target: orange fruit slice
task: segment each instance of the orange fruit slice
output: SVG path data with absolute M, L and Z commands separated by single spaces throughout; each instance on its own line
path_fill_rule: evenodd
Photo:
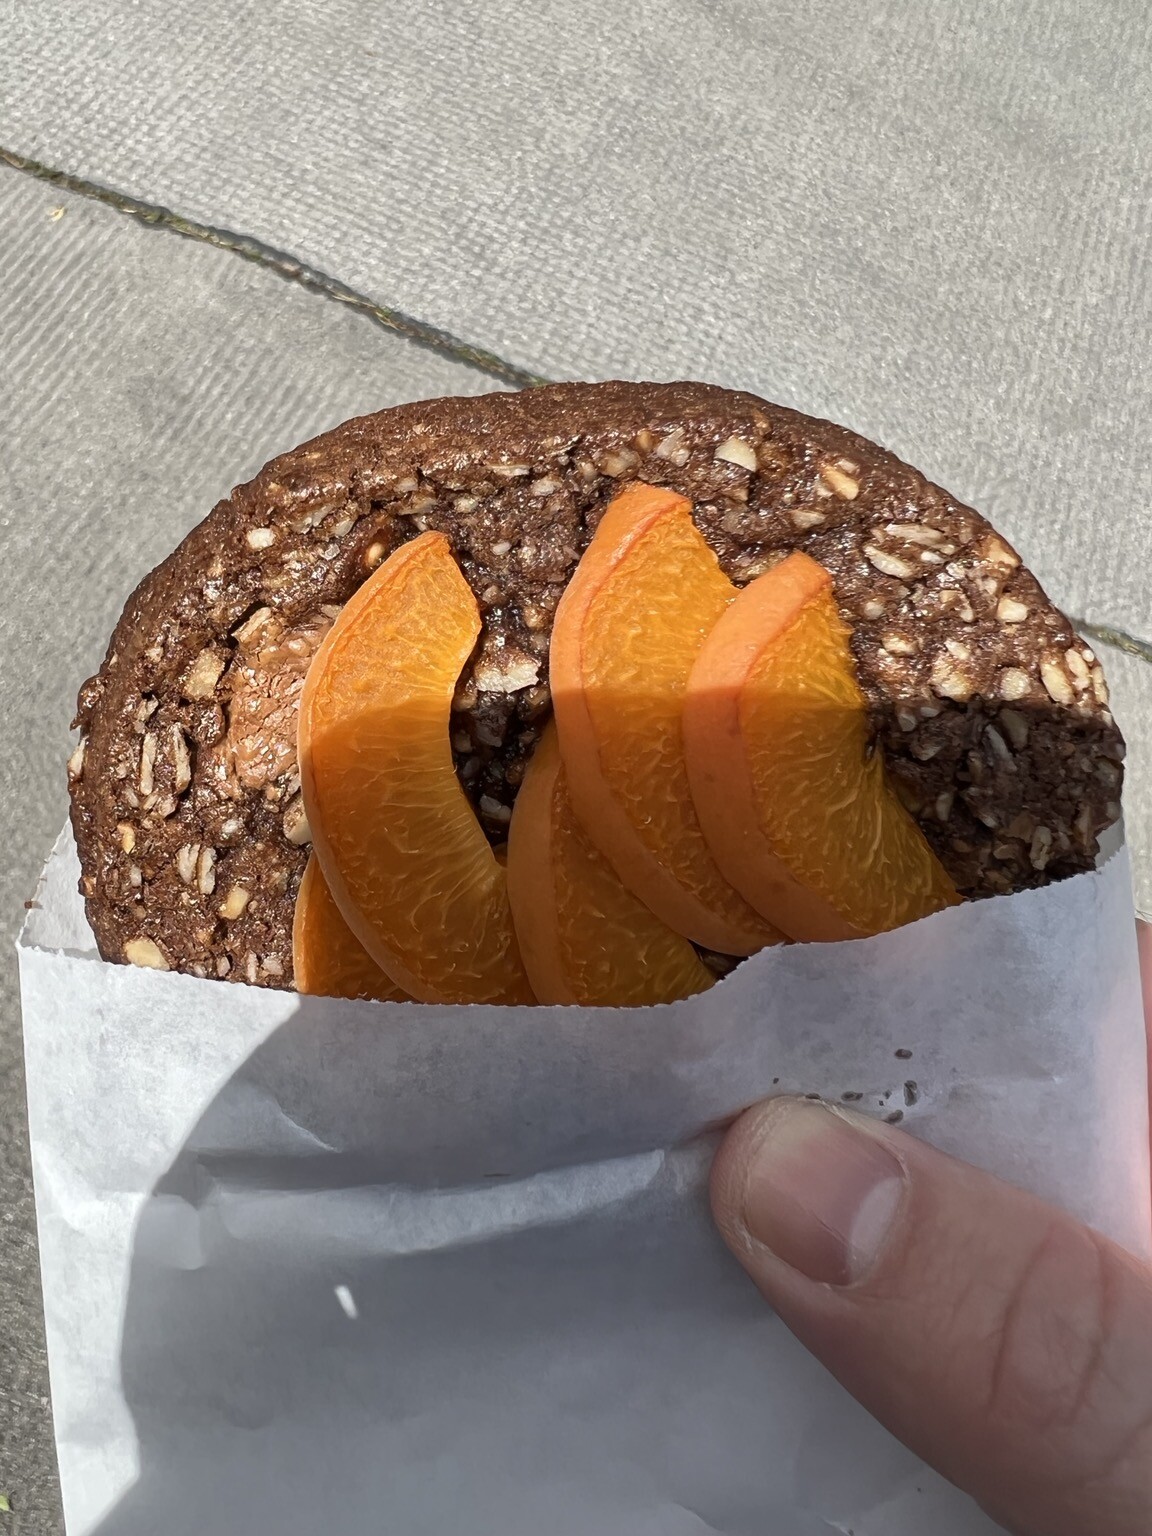
M 954 887 L 921 832 L 887 781 L 881 753 L 872 750 L 865 698 L 854 675 L 849 630 L 839 616 L 828 571 L 798 551 L 746 587 L 720 618 L 691 669 L 684 709 L 684 737 L 692 793 L 706 837 L 723 872 L 756 908 L 796 940 L 849 939 L 892 929 L 960 901 Z
M 313 854 L 308 861 L 295 903 L 293 933 L 293 962 L 296 990 L 301 994 L 384 1001 L 410 1001 L 409 996 L 395 985 L 367 953 L 348 927 L 324 880 L 318 861 Z
M 669 1002 L 706 990 L 716 980 L 687 940 L 672 931 L 627 890 L 582 830 L 571 808 L 554 722 L 538 742 L 518 794 L 510 827 L 508 867 L 509 893 L 522 957 L 537 998 L 541 1003 L 619 1006 L 638 1006 Z
M 569 795 L 583 828 L 626 886 L 670 928 L 708 949 L 742 956 L 782 939 L 724 878 L 707 844 L 692 803 L 684 754 L 681 713 L 688 676 L 702 643 L 736 592 L 692 522 L 690 504 L 674 492 L 637 483 L 611 502 L 558 605 L 551 644 L 550 680 Z
M 348 926 L 375 962 L 402 988 L 419 1001 L 446 1003 L 527 1003 L 534 1000 L 520 959 L 507 896 L 506 871 L 486 839 L 455 773 L 449 739 L 449 718 L 454 687 L 481 631 L 478 607 L 443 534 L 429 531 L 397 549 L 353 595 L 316 652 L 302 691 L 299 724 L 299 758 L 305 807 L 322 873 Z

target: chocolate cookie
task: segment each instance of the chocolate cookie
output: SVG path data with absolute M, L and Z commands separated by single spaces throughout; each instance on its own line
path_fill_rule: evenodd
M 1042 884 L 1092 866 L 1099 833 L 1118 817 L 1123 753 L 1099 664 L 1009 546 L 983 519 L 882 449 L 848 431 L 743 394 L 700 384 L 602 383 L 415 403 L 352 421 L 275 460 L 216 508 L 130 598 L 99 673 L 81 689 L 77 724 L 83 734 L 68 767 L 88 915 L 105 958 L 278 987 L 292 985 L 292 910 L 309 843 L 295 759 L 296 708 L 309 660 L 343 602 L 393 549 L 426 528 L 445 531 L 484 614 L 483 637 L 458 689 L 451 738 L 459 775 L 490 838 L 502 841 L 526 761 L 549 710 L 548 643 L 555 607 L 608 500 L 634 478 L 672 487 L 693 501 L 697 524 L 732 580 L 743 585 L 797 547 L 831 571 L 881 749 L 901 795 L 961 892 L 973 898 Z

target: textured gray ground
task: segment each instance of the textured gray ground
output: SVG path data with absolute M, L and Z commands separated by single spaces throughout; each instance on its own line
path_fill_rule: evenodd
M 467 7 L 344 0 L 236 8 L 227 1 L 0 0 L 0 147 L 289 251 L 366 294 L 546 376 L 704 376 L 842 420 L 884 442 L 1001 523 L 1072 615 L 1146 641 L 1152 636 L 1152 456 L 1148 451 L 1149 242 L 1152 21 L 1141 6 L 1007 0 L 987 6 L 880 1 L 649 0 L 588 8 L 494 0 Z M 276 451 L 349 415 L 417 395 L 490 388 L 492 380 L 219 248 L 187 241 L 0 165 L 0 1362 L 0 1482 L 18 1515 L 0 1515 L 0 1533 L 59 1530 L 43 1356 L 10 939 L 66 804 L 59 761 L 76 684 L 93 666 L 126 592 L 219 495 Z M 1128 806 L 1142 905 L 1152 909 L 1152 666 L 1136 654 L 1101 649 L 1133 751 Z
M 234 482 L 250 476 L 269 455 L 351 415 L 416 396 L 486 389 L 492 382 L 471 370 L 386 335 L 371 324 L 229 255 L 139 227 L 104 208 L 0 169 L 0 517 L 4 597 L 0 605 L 0 1009 L 0 1485 L 21 1513 L 21 1536 L 56 1530 L 57 1507 L 43 1355 L 31 1192 L 24 1129 L 13 942 L 40 865 L 67 811 L 60 761 L 78 683 L 95 666 L 128 590 Z

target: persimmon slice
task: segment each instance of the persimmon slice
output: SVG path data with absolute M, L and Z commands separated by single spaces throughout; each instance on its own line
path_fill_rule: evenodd
M 742 956 L 782 939 L 725 880 L 706 842 L 692 802 L 684 757 L 681 712 L 689 672 L 703 641 L 736 593 L 692 521 L 690 503 L 674 492 L 638 483 L 611 502 L 558 605 L 551 642 L 550 679 L 569 796 L 582 826 L 624 884 L 673 930 L 711 950 Z
M 626 888 L 583 831 L 571 808 L 554 722 L 536 746 L 517 797 L 510 830 L 508 868 L 509 892 L 521 953 L 536 996 L 541 1003 L 634 1006 L 671 1002 L 708 989 L 716 980 L 688 941 L 671 930 Z
M 407 994 L 397 987 L 371 958 L 346 924 L 328 888 L 315 855 L 309 858 L 296 899 L 293 929 L 293 964 L 296 989 L 301 994 L 385 1001 L 410 1001 Z
M 365 581 L 341 612 L 313 659 L 300 700 L 299 757 L 305 808 L 322 872 L 348 926 L 376 963 L 412 996 L 421 1001 L 447 1003 L 527 1003 L 534 1000 L 520 959 L 507 896 L 506 871 L 486 839 L 455 773 L 448 737 L 452 694 L 481 629 L 478 607 L 442 533 L 429 532 L 400 547 Z
M 960 901 L 950 879 L 886 778 L 882 755 L 871 746 L 866 701 L 854 674 L 849 630 L 839 616 L 828 571 L 798 551 L 746 587 L 726 610 L 707 639 L 690 674 L 684 709 L 686 757 L 694 801 L 710 846 L 727 877 L 761 913 L 796 940 L 851 939 L 891 929 Z

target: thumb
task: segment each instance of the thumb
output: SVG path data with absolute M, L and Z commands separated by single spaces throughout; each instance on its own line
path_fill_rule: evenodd
M 862 1116 L 810 1101 L 777 1098 L 748 1110 L 730 1131 L 714 1163 L 711 1202 L 723 1237 L 786 1324 L 868 1409 L 908 1446 L 978 1500 L 993 1517 L 1021 1536 L 1129 1536 L 1152 1529 L 1152 1275 L 1116 1246 L 1041 1201 L 891 1128 Z

